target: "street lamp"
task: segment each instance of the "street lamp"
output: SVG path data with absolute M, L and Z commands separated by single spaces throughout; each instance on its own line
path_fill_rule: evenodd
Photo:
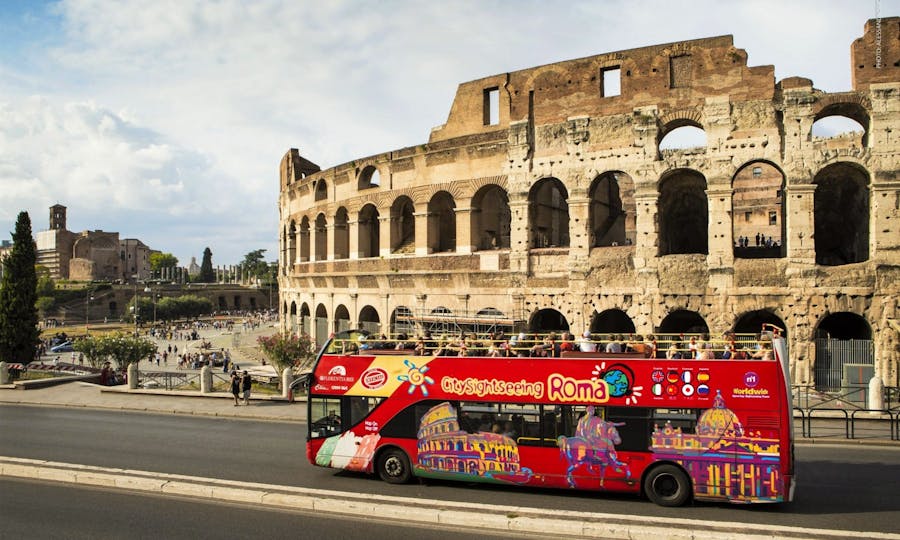
M 86 294 L 85 301 L 85 329 L 86 335 L 88 332 L 89 310 L 89 302 L 94 300 L 94 296 L 90 294 Z

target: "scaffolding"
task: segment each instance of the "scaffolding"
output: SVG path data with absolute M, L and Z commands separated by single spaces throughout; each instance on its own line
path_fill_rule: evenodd
M 520 331 L 524 327 L 526 322 L 524 318 L 507 314 L 494 309 L 482 310 L 473 314 L 471 311 L 461 312 L 453 312 L 447 309 L 435 308 L 437 309 L 419 309 L 414 313 L 408 310 L 397 312 L 393 322 L 393 333 L 405 333 L 409 335 L 423 334 L 427 332 L 433 335 L 457 335 L 461 333 L 474 333 L 478 335 L 485 335 L 493 333 L 509 334 Z

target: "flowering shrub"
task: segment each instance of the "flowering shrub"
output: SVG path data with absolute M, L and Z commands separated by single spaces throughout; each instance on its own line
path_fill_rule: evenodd
M 288 367 L 303 368 L 309 366 L 315 354 L 310 336 L 304 334 L 300 336 L 276 334 L 271 336 L 260 336 L 257 341 L 260 348 L 279 372 Z

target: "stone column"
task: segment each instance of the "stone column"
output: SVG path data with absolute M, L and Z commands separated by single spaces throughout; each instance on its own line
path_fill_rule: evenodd
M 132 363 L 128 365 L 127 372 L 128 383 L 129 389 L 137 389 L 139 381 L 138 367 L 138 363 Z
M 0 385 L 4 385 L 9 384 L 9 376 L 8 365 L 5 361 L 0 361 Z
M 293 370 L 289 367 L 285 367 L 281 375 L 282 389 L 282 397 L 293 401 L 293 396 L 291 388 L 294 379 L 293 376 Z
M 455 208 L 456 242 L 456 254 L 472 254 L 477 248 L 472 232 L 472 207 Z
M 425 256 L 431 253 L 430 247 L 428 245 L 428 215 L 427 211 L 414 213 L 415 223 L 415 252 L 416 256 Z
M 790 180 L 785 190 L 786 230 L 788 235 L 787 240 L 786 251 L 789 261 L 788 274 L 791 287 L 814 286 L 815 278 L 814 203 L 815 185 L 791 185 Z
M 570 270 L 584 274 L 589 270 L 588 260 L 591 247 L 589 225 L 590 201 L 584 189 L 580 188 L 572 188 L 568 202 L 569 212 L 569 236 L 570 240 L 569 259 Z M 574 179 L 570 181 L 570 185 L 576 185 Z
M 213 381 L 212 372 L 211 368 L 207 364 L 201 368 L 200 377 L 201 389 L 201 393 L 211 393 L 213 390 Z
M 391 235 L 391 219 L 389 211 L 386 216 L 379 216 L 378 220 L 379 224 L 379 255 L 382 257 L 388 257 L 391 253 L 391 245 L 390 241 Z
M 360 258 L 359 247 L 359 219 L 351 220 L 348 219 L 349 237 L 349 258 L 355 260 Z

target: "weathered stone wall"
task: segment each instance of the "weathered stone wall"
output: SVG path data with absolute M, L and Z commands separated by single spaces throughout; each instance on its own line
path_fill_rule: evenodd
M 441 307 L 465 317 L 492 308 L 532 328 L 545 310 L 555 310 L 575 333 L 595 325 L 599 314 L 620 312 L 644 335 L 669 327 L 672 313 L 697 314 L 714 335 L 732 329 L 757 312 L 784 324 L 789 337 L 792 368 L 797 383 L 813 383 L 816 330 L 829 315 L 846 312 L 864 320 L 874 341 L 876 370 L 888 384 L 897 385 L 897 296 L 900 290 L 900 179 L 897 172 L 900 137 L 900 17 L 881 20 L 881 63 L 875 67 L 875 21 L 866 23 L 864 36 L 852 44 L 854 87 L 850 92 L 823 93 L 801 76 L 775 82 L 773 66 L 747 67 L 747 55 L 725 36 L 620 51 L 492 76 L 459 85 L 446 123 L 432 130 L 428 143 L 372 156 L 323 170 L 291 149 L 281 163 L 280 230 L 280 306 L 284 328 L 323 333 L 309 322 L 318 317 L 328 332 L 338 327 L 335 313 L 342 313 L 342 324 L 370 323 L 373 312 L 386 332 L 397 310 L 424 313 Z M 822 138 L 811 135 L 813 122 L 837 114 L 859 122 L 865 132 Z M 660 141 L 683 125 L 703 129 L 706 146 L 660 151 Z M 414 242 L 399 250 L 396 235 L 414 221 Z M 484 240 L 508 219 L 508 236 L 485 248 Z M 755 247 L 756 232 L 777 241 L 773 247 Z M 456 244 L 451 253 L 435 253 L 440 240 Z M 434 201 L 449 201 L 453 211 L 437 210 Z M 500 105 L 496 115 L 488 114 L 492 94 Z M 618 74 L 620 92 L 604 80 Z M 404 215 L 399 209 L 408 198 L 414 210 Z M 368 181 L 374 169 L 380 174 L 377 186 Z M 755 245 L 735 247 L 745 235 Z

